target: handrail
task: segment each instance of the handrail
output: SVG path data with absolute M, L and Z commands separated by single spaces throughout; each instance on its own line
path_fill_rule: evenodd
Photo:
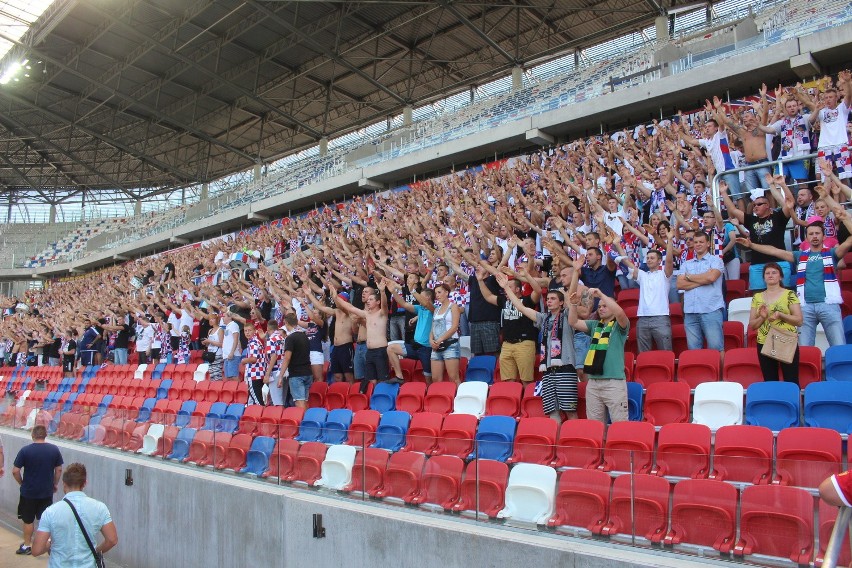
M 822 564 L 822 568 L 836 568 L 839 557 L 842 549 L 843 541 L 846 536 L 845 531 L 849 531 L 850 540 L 852 540 L 852 525 L 849 524 L 852 519 L 852 507 L 841 507 L 834 525 L 825 553 Z
M 781 158 L 762 162 L 716 173 L 711 184 L 711 193 L 714 203 L 719 203 L 720 194 L 719 193 L 719 182 L 723 176 L 730 174 L 737 174 L 741 172 L 759 169 L 769 167 L 774 171 L 780 171 L 773 166 L 779 166 L 781 174 L 783 171 L 783 165 L 789 163 L 810 159 L 818 158 L 818 152 L 808 154 L 794 157 Z M 735 196 L 745 195 L 749 192 L 747 190 L 737 194 L 730 194 L 732 198 Z

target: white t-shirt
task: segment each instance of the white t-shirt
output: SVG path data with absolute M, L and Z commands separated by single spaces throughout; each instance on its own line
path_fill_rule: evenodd
M 662 268 L 652 272 L 641 270 L 638 271 L 638 280 L 640 287 L 640 295 L 637 316 L 665 316 L 669 315 L 669 300 L 670 278 L 666 276 Z
M 698 141 L 700 146 L 708 151 L 713 162 L 717 172 L 723 172 L 736 167 L 736 163 L 735 158 L 731 155 L 733 151 L 728 138 L 722 131 L 717 131 L 713 138 L 709 139 L 701 139 Z M 722 151 L 723 143 L 728 149 L 728 153 L 734 165 L 726 165 L 724 157 L 725 153 Z
M 147 325 L 145 326 L 138 326 L 136 334 L 136 352 L 145 352 L 151 349 L 155 333 L 152 325 Z
M 186 326 L 191 333 L 193 328 L 194 320 L 191 314 L 186 310 L 182 310 L 181 315 L 179 322 L 179 328 L 182 332 L 184 326 Z
M 180 337 L 180 319 L 174 311 L 168 316 L 167 323 L 171 325 L 170 334 L 173 337 Z
M 225 326 L 222 344 L 223 359 L 229 356 L 236 342 L 237 345 L 234 353 L 238 354 L 240 350 L 239 342 L 240 336 L 240 329 L 238 324 L 233 320 Z
M 835 146 L 848 145 L 848 135 L 846 130 L 846 126 L 848 121 L 849 109 L 844 102 L 840 102 L 835 109 L 822 108 L 819 112 L 818 117 L 820 121 L 820 126 L 819 149 Z
M 622 235 L 623 231 L 624 219 L 624 215 L 622 211 L 618 211 L 614 213 L 605 213 L 604 218 L 605 224 L 613 231 L 618 235 Z

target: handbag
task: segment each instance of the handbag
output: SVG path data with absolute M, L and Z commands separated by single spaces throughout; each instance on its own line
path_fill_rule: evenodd
M 209 363 L 214 363 L 216 359 L 216 352 L 204 351 L 202 354 L 202 358 L 204 362 Z
M 94 557 L 97 568 L 105 568 L 103 553 L 98 552 L 93 544 L 91 539 L 83 524 L 79 515 L 71 501 L 66 498 L 62 499 L 68 504 L 72 511 L 83 535 Z
M 798 334 L 781 328 L 770 327 L 769 331 L 762 349 L 761 354 L 784 363 L 792 363 L 798 343 Z
M 434 350 L 441 353 L 454 344 L 458 342 L 457 337 L 452 339 L 447 339 L 441 342 L 438 347 Z

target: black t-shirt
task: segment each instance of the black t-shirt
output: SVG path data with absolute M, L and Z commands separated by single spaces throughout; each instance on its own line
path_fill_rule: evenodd
M 69 340 L 66 350 L 73 352 L 69 355 L 62 355 L 63 362 L 63 366 L 66 366 L 68 364 L 73 365 L 75 358 L 76 351 L 77 345 L 76 341 L 72 340 Z
M 114 348 L 119 349 L 127 349 L 129 344 L 129 339 L 131 332 L 130 325 L 126 323 L 122 323 L 122 329 L 118 331 L 116 336 Z
M 23 469 L 23 483 L 20 488 L 20 496 L 30 499 L 44 499 L 53 497 L 54 479 L 54 469 L 63 464 L 62 456 L 57 446 L 49 443 L 32 443 L 22 448 L 18 453 L 14 461 L 14 466 Z
M 784 250 L 785 248 L 784 236 L 789 219 L 781 209 L 775 209 L 766 219 L 760 219 L 752 214 L 745 214 L 743 225 L 748 229 L 752 243 L 768 245 Z M 764 264 L 768 262 L 777 262 L 777 257 L 761 253 L 752 249 L 751 258 L 752 264 Z
M 59 352 L 61 345 L 61 339 L 58 337 L 56 337 L 51 344 L 45 347 L 47 356 L 48 358 L 59 359 Z
M 298 331 L 288 334 L 285 339 L 284 350 L 292 352 L 289 364 L 287 369 L 290 377 L 301 376 L 310 376 L 312 372 L 310 361 L 310 349 L 309 340 L 306 333 Z
M 473 275 L 468 278 L 468 287 L 470 295 L 468 318 L 469 322 L 500 322 L 500 308 L 487 302 L 482 295 L 476 276 Z M 503 292 L 493 275 L 489 275 L 484 281 L 485 286 L 495 295 L 500 296 Z
M 502 331 L 504 341 L 536 340 L 538 336 L 538 331 L 535 326 L 534 322 L 521 313 L 507 298 L 500 296 L 497 301 L 500 310 Z M 530 297 L 526 296 L 522 300 L 524 306 L 534 309 L 538 307 L 536 303 L 532 301 Z

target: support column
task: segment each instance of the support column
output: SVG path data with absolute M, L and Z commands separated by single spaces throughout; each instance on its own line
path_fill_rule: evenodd
M 512 70 L 512 90 L 515 91 L 519 90 L 523 88 L 523 68 L 520 66 L 515 66 Z
M 134 204 L 134 215 L 138 217 L 139 216 L 141 215 L 142 209 L 142 201 L 140 200 L 136 200 Z
M 209 195 L 209 184 L 207 183 L 203 183 L 201 187 L 200 200 L 204 200 L 208 199 Z
M 574 52 L 574 62 L 575 68 L 579 67 L 580 63 L 580 50 L 578 47 Z
M 262 175 L 262 166 L 260 163 L 256 163 L 253 168 L 253 180 L 258 183 L 261 179 Z
M 413 110 L 412 106 L 408 105 L 403 108 L 403 126 L 410 126 L 412 123 Z
M 57 212 L 55 203 L 50 205 L 49 216 L 49 223 L 53 225 L 56 221 L 56 214 Z
M 326 156 L 328 153 L 328 145 L 329 141 L 327 137 L 323 136 L 319 141 L 319 156 Z
M 670 38 L 669 34 L 668 19 L 667 17 L 662 15 L 655 18 L 656 37 L 657 43 L 662 43 L 668 41 Z

